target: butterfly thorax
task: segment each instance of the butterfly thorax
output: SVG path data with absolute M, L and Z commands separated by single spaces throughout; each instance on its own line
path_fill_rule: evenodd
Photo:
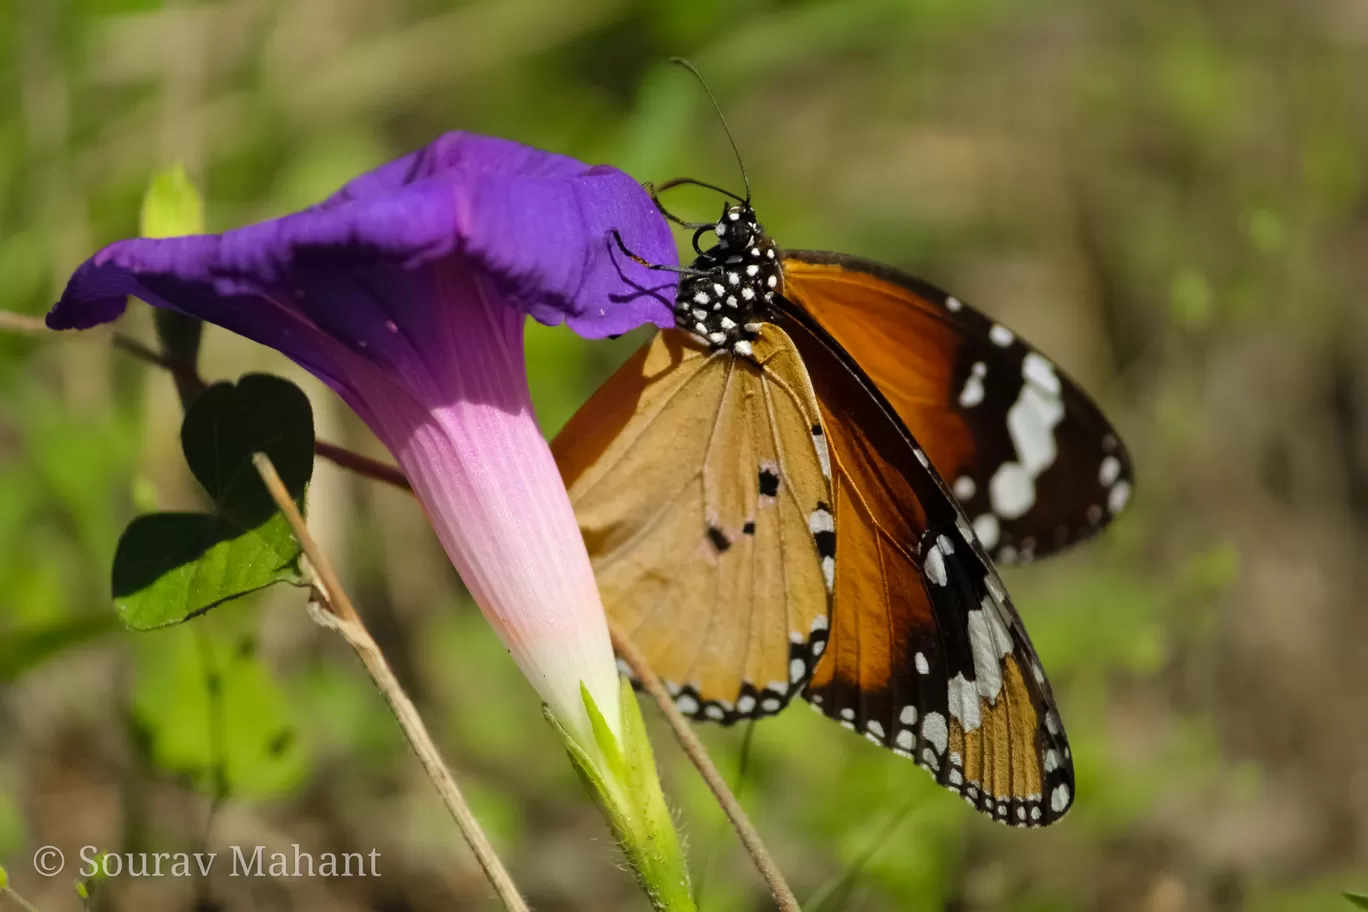
M 783 279 L 774 243 L 766 236 L 750 204 L 727 206 L 715 226 L 716 244 L 699 255 L 681 284 L 675 306 L 675 318 L 678 327 L 693 334 L 714 350 L 730 349 L 737 355 L 750 356 L 752 343 L 757 337 Z

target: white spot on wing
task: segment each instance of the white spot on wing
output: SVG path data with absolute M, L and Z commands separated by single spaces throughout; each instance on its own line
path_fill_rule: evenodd
M 951 296 L 947 298 L 945 303 L 948 310 L 952 312 L 957 312 L 961 310 L 963 306 L 961 302 L 956 298 Z
M 829 479 L 831 473 L 829 448 L 824 434 L 814 432 L 812 435 L 813 444 L 816 451 L 823 476 Z
M 740 697 L 737 702 L 737 711 L 743 714 L 749 714 L 754 708 L 756 702 L 754 696 L 747 694 Z
M 927 579 L 937 586 L 945 586 L 948 582 L 948 576 L 939 544 L 932 544 L 928 550 L 924 565 L 924 571 Z
M 1012 639 L 993 606 L 989 603 L 967 613 L 967 625 L 976 679 L 979 693 L 993 704 L 999 695 L 1003 685 L 1001 665 L 1001 659 L 1013 651 Z
M 899 720 L 903 725 L 912 726 L 916 724 L 917 718 L 917 708 L 913 705 L 905 705 L 900 713 Z
M 992 343 L 1000 347 L 1006 347 L 1012 344 L 1015 338 L 1012 332 L 1000 324 L 994 323 L 989 332 L 989 337 Z
M 1056 813 L 1061 813 L 1069 806 L 1070 798 L 1070 792 L 1067 784 L 1062 783 L 1055 788 L 1051 795 L 1051 808 Z
M 1030 352 L 1024 358 L 1022 371 L 1024 379 L 1037 385 L 1056 396 L 1061 393 L 1061 384 L 1050 361 L 1036 352 Z
M 974 519 L 973 524 L 973 531 L 985 550 L 991 551 L 999 542 L 1000 526 L 997 516 L 991 513 L 986 513 Z
M 973 682 L 965 678 L 962 672 L 948 682 L 948 707 L 951 717 L 959 721 L 964 732 L 971 732 L 977 730 L 981 724 L 979 696 Z
M 1118 513 L 1125 507 L 1129 500 L 1131 489 L 1130 484 L 1125 481 L 1120 481 L 1115 484 L 1108 493 L 1108 509 L 1113 513 Z
M 1120 474 L 1121 468 L 1121 462 L 1114 456 L 1108 455 L 1103 460 L 1099 469 L 1099 481 L 1102 486 L 1109 487 L 1116 481 Z
M 924 675 L 929 673 L 929 664 L 925 656 L 922 652 L 918 651 L 915 655 L 914 660 L 916 668 L 919 673 Z M 915 707 L 909 706 L 904 708 L 904 716 L 911 709 L 912 720 L 905 723 L 909 725 L 915 723 Z
M 1017 400 L 1008 411 L 1008 432 L 1020 461 L 1003 463 L 990 479 L 989 488 L 993 511 L 1003 519 L 1015 519 L 1025 514 L 1035 503 L 1035 479 L 1055 461 L 1058 453 L 1053 431 L 1063 417 L 1064 407 L 1058 394 L 1059 381 L 1048 361 L 1032 352 L 1023 365 L 1023 385 Z
M 970 374 L 966 379 L 958 400 L 961 407 L 966 408 L 971 408 L 982 402 L 985 394 L 984 379 L 987 369 L 983 362 L 975 362 L 972 366 Z
M 834 591 L 834 578 L 835 568 L 834 557 L 830 556 L 824 556 L 821 561 L 821 567 L 825 586 L 828 592 Z
M 976 491 L 976 485 L 972 477 L 966 476 L 961 476 L 955 480 L 953 487 L 953 492 L 956 498 L 963 502 L 972 498 Z
M 909 729 L 902 729 L 897 734 L 895 738 L 895 744 L 899 747 L 905 750 L 911 750 L 914 743 L 914 737 L 913 732 Z
M 1035 503 L 1034 478 L 1024 467 L 1015 462 L 1007 462 L 1000 467 L 990 480 L 989 486 L 990 498 L 994 512 L 1008 519 L 1015 519 L 1025 514 Z
M 834 532 L 834 520 L 831 513 L 823 507 L 819 507 L 809 515 L 808 522 L 808 526 L 811 533 L 815 535 L 821 532 Z
M 938 712 L 931 712 L 926 715 L 922 723 L 922 736 L 934 746 L 937 754 L 944 754 L 948 743 L 948 731 L 946 720 Z

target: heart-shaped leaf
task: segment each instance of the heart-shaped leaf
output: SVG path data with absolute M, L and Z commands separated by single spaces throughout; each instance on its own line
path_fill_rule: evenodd
M 305 491 L 312 473 L 314 437 L 311 408 L 304 393 L 291 382 L 262 373 L 243 376 L 237 384 L 219 383 L 207 388 L 194 402 L 182 425 L 182 446 L 191 471 L 207 491 L 215 507 L 212 513 L 157 513 L 136 518 L 123 533 L 116 552 L 112 576 L 115 605 L 121 620 L 132 629 L 145 630 L 182 622 L 231 599 L 298 576 L 299 546 L 252 465 L 251 455 L 259 450 L 270 456 L 292 497 L 303 508 Z

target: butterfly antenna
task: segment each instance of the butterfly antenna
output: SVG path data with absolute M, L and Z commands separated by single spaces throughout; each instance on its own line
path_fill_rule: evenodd
M 674 57 L 669 61 L 688 70 L 696 78 L 711 102 L 717 114 L 733 150 L 739 168 L 741 172 L 745 189 L 745 203 L 749 206 L 751 198 L 751 191 L 748 176 L 735 139 L 726 121 L 719 103 L 699 71 L 693 64 L 684 58 Z

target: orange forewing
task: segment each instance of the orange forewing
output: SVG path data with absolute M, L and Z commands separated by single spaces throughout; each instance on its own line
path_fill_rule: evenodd
M 1009 425 L 1009 412 L 1021 394 L 1027 358 L 1047 366 L 1056 389 L 1037 391 L 1058 400 L 1061 419 L 1051 433 L 1051 465 L 1034 480 L 1034 505 L 1022 516 L 996 516 L 983 545 L 1000 563 L 1042 557 L 1097 533 L 1126 503 L 1134 481 L 1130 458 L 1106 419 L 1076 384 L 1013 334 L 937 288 L 889 267 L 847 256 L 805 251 L 788 251 L 784 257 L 784 296 L 810 315 L 852 358 L 882 393 L 963 503 L 971 519 L 994 513 L 990 490 L 993 477 L 1004 462 L 1020 459 Z

